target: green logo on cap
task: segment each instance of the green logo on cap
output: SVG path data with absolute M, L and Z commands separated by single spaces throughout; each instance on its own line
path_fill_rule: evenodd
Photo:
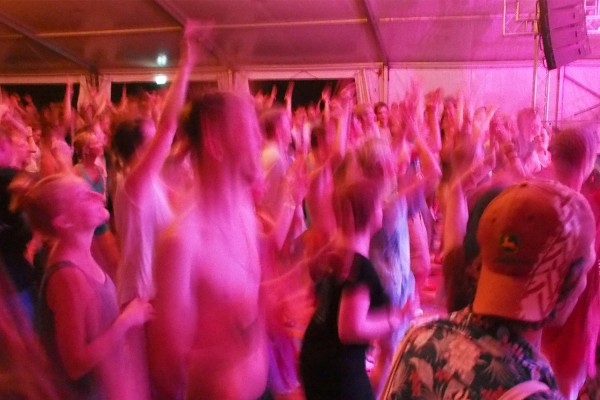
M 517 236 L 512 234 L 503 234 L 500 239 L 500 246 L 505 253 L 512 254 L 516 253 L 519 249 L 519 241 Z

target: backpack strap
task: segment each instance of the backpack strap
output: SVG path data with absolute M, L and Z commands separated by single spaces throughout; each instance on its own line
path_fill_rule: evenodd
M 550 388 L 544 383 L 540 381 L 533 380 L 529 380 L 520 383 L 514 386 L 504 393 L 498 400 L 522 400 L 536 393 L 545 392 L 549 392 Z

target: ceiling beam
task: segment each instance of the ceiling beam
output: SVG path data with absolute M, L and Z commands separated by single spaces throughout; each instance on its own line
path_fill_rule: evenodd
M 172 18 L 180 25 L 184 28 L 187 18 L 177 7 L 168 0 L 152 0 L 162 11 Z M 216 58 L 219 63 L 229 69 L 234 69 L 234 65 L 231 61 L 224 53 L 213 41 L 203 43 L 205 49 L 209 52 Z
M 18 33 L 23 36 L 34 42 L 59 55 L 84 68 L 91 73 L 96 74 L 98 73 L 96 66 L 85 61 L 76 55 L 65 49 L 51 42 L 40 37 L 33 31 L 18 23 L 7 16 L 0 12 L 0 23 L 4 24 Z
M 370 0 L 359 0 L 366 15 L 372 38 L 372 39 L 375 44 L 378 53 L 384 65 L 389 65 L 390 59 L 389 54 L 383 43 L 381 31 L 378 23 L 378 19 L 374 13 L 373 6 Z
M 186 18 L 184 14 L 174 5 L 167 0 L 152 0 L 161 10 L 183 27 L 185 26 Z

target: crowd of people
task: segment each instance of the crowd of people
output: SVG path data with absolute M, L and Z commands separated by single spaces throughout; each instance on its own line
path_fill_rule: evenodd
M 278 105 L 273 95 L 214 92 L 188 96 L 189 76 L 203 55 L 210 28 L 190 20 L 184 30 L 177 76 L 168 90 L 123 97 L 118 105 L 92 97 L 72 108 L 73 85 L 68 83 L 64 102 L 37 109 L 31 97 L 2 92 L 0 107 L 0 296 L 0 397 L 8 399 L 401 399 L 424 398 L 489 399 L 554 399 L 597 398 L 596 347 L 600 323 L 600 268 L 596 257 L 600 200 L 598 155 L 600 130 L 597 125 L 547 126 L 535 109 L 523 108 L 515 117 L 502 112 L 501 105 L 480 105 L 464 94 L 424 93 L 417 83 L 407 88 L 405 97 L 393 103 L 357 104 L 353 86 L 324 89 L 316 105 L 292 105 L 293 84 Z M 435 317 L 425 308 L 433 300 L 445 310 Z M 432 282 L 432 270 L 442 276 L 439 286 Z

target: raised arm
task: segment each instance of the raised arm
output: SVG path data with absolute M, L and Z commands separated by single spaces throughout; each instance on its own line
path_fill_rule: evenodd
M 321 101 L 323 105 L 323 109 L 322 114 L 325 121 L 329 121 L 331 114 L 330 108 L 331 94 L 331 86 L 327 85 L 323 88 L 321 95 Z
M 157 126 L 157 130 L 150 146 L 130 173 L 126 184 L 130 195 L 135 198 L 143 193 L 143 189 L 149 180 L 158 174 L 169 154 L 170 148 L 173 141 L 177 126 L 179 113 L 183 106 L 185 100 L 189 78 L 193 68 L 199 56 L 199 44 L 208 37 L 209 29 L 197 22 L 188 21 L 185 26 L 181 48 L 182 55 L 177 75 L 170 88 L 164 103 L 164 108 Z
M 329 115 L 336 120 L 336 130 L 333 145 L 331 150 L 330 159 L 335 159 L 335 164 L 344 158 L 347 149 L 348 133 L 352 111 L 353 103 L 355 99 L 355 92 L 356 88 L 354 84 L 350 84 L 341 89 L 338 97 L 340 106 L 336 110 L 330 109 Z
M 63 118 L 62 125 L 69 131 L 67 132 L 70 136 L 72 134 L 73 118 L 72 106 L 71 105 L 73 94 L 73 83 L 70 79 L 67 81 L 65 95 L 63 99 Z
M 406 131 L 407 137 L 413 141 L 413 149 L 417 154 L 420 161 L 421 168 L 420 175 L 416 175 L 416 179 L 412 179 L 407 182 L 405 178 L 401 174 L 399 177 L 398 195 L 407 195 L 411 193 L 416 189 L 426 185 L 430 187 L 436 187 L 441 177 L 441 169 L 436 157 L 430 149 L 425 137 L 427 129 L 423 120 L 423 111 L 422 101 L 415 96 L 412 100 L 410 97 L 406 100 L 407 103 L 405 121 L 406 119 Z
M 292 98 L 294 87 L 294 81 L 289 81 L 288 84 L 284 97 L 285 107 L 287 112 L 291 119 L 293 115 L 292 110 L 293 103 L 292 105 Z
M 429 131 L 428 142 L 431 149 L 435 152 L 441 151 L 442 145 L 440 121 L 443 110 L 443 96 L 442 89 L 440 88 L 432 92 L 428 93 L 425 97 L 426 106 L 425 107 L 425 123 Z

